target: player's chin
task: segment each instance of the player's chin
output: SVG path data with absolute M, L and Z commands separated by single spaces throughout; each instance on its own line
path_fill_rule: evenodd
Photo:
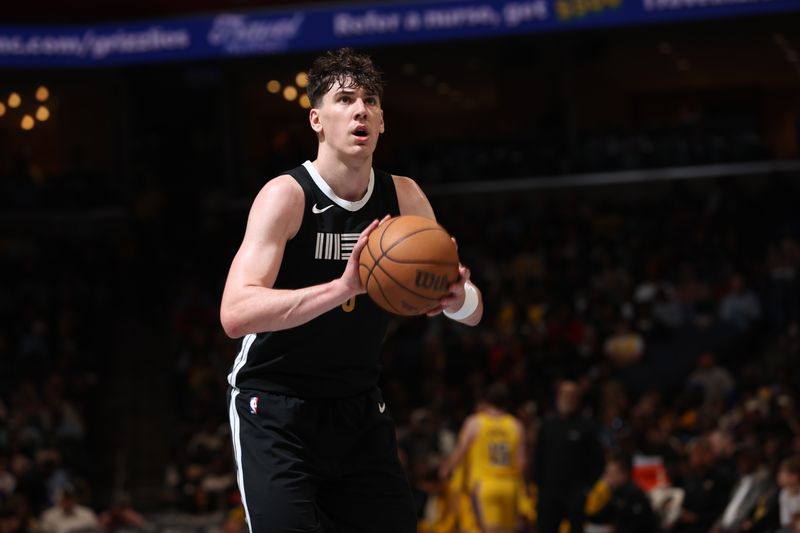
M 371 138 L 372 137 L 361 140 L 356 140 L 353 144 L 354 148 L 358 150 L 363 150 L 374 151 L 376 147 L 377 143 L 377 139 Z
M 346 150 L 345 152 L 349 157 L 366 158 L 372 157 L 374 153 L 375 149 L 363 146 L 353 146 Z

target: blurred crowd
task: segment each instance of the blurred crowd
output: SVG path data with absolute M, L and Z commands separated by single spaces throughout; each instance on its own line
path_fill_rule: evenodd
M 127 314 L 125 309 L 114 310 L 114 279 L 124 267 L 119 257 L 102 257 L 104 243 L 95 239 L 83 239 L 84 248 L 78 249 L 55 235 L 42 239 L 35 238 L 19 226 L 14 234 L 5 233 L 0 241 L 5 275 L 1 281 L 0 328 L 0 532 L 50 531 L 63 532 L 85 528 L 109 532 L 126 505 L 121 499 L 112 503 L 94 489 L 104 457 L 114 452 L 95 447 L 107 441 L 114 425 L 100 418 L 99 402 L 118 404 L 125 399 L 102 397 L 109 390 L 99 381 L 109 368 L 109 359 L 120 355 L 114 336 L 120 333 L 119 322 Z M 104 506 L 93 510 L 78 502 L 97 502 Z
M 484 323 L 471 329 L 441 318 L 393 319 L 384 350 L 382 388 L 397 424 L 402 458 L 413 485 L 422 531 L 470 531 L 451 495 L 452 485 L 436 475 L 441 461 L 453 451 L 461 425 L 491 382 L 504 382 L 511 394 L 510 410 L 524 424 L 529 458 L 520 531 L 546 531 L 544 524 L 565 522 L 588 531 L 792 531 L 800 514 L 800 420 L 796 408 L 800 371 L 800 223 L 796 209 L 798 179 L 794 176 L 678 182 L 460 198 L 431 197 L 439 221 L 459 240 L 461 257 L 485 295 Z M 218 326 L 218 303 L 225 272 L 242 235 L 245 212 L 209 211 L 156 188 L 131 204 L 121 230 L 105 227 L 3 233 L 0 248 L 8 273 L 2 281 L 0 336 L 0 533 L 31 531 L 158 531 L 157 513 L 164 510 L 213 517 L 213 530 L 241 531 L 244 519 L 236 488 L 225 400 L 226 378 L 237 348 Z M 149 435 L 165 446 L 163 476 L 145 489 L 156 496 L 145 500 L 114 462 L 129 441 L 111 436 L 117 419 L 135 414 L 170 428 L 165 434 Z M 136 412 L 120 397 L 129 358 L 171 369 L 169 379 L 137 382 L 133 395 L 166 395 L 168 408 Z M 541 444 L 558 421 L 575 426 L 586 448 L 576 457 L 566 448 L 554 456 Z M 554 501 L 554 516 L 542 516 L 537 503 Z M 144 342 L 132 323 L 151 324 Z
M 433 184 L 531 176 L 548 176 L 768 160 L 772 156 L 765 135 L 743 121 L 726 122 L 690 117 L 676 124 L 664 124 L 631 132 L 579 133 L 572 135 L 549 128 L 537 129 L 536 135 L 526 130 L 505 136 L 493 135 L 468 141 L 461 139 L 439 139 L 405 143 L 404 147 L 378 154 L 380 164 L 391 169 L 400 169 L 406 175 L 424 177 L 424 183 Z M 75 210 L 107 207 L 134 202 L 133 209 L 145 217 L 164 207 L 164 188 L 183 187 L 197 185 L 194 180 L 215 183 L 220 179 L 206 168 L 182 168 L 176 171 L 190 171 L 193 175 L 191 181 L 182 176 L 169 183 L 159 183 L 152 170 L 148 170 L 149 160 L 135 165 L 130 175 L 111 180 L 92 169 L 81 148 L 75 147 L 70 153 L 66 165 L 45 169 L 30 152 L 16 153 L 0 181 L 0 207 L 19 212 L 41 211 L 55 208 Z M 274 133 L 262 154 L 263 160 L 257 167 L 245 170 L 244 189 L 253 194 L 260 188 L 264 176 L 274 176 L 295 165 L 309 154 L 304 132 L 292 132 L 282 129 Z M 165 145 L 170 140 L 158 136 Z M 200 159 L 207 166 L 213 161 Z
M 694 118 L 679 125 L 647 129 L 636 132 L 617 132 L 576 134 L 574 140 L 546 129 L 537 129 L 538 134 L 521 133 L 508 138 L 494 136 L 470 142 L 442 140 L 409 145 L 402 153 L 398 161 L 390 161 L 390 168 L 402 165 L 410 176 L 424 176 L 428 183 L 460 182 L 485 179 L 486 175 L 498 178 L 514 178 L 524 176 L 556 176 L 566 174 L 623 171 L 627 170 L 766 160 L 770 158 L 770 151 L 764 139 L 755 128 L 750 128 L 743 124 L 714 124 Z
M 623 488 L 618 472 L 628 472 L 649 495 L 658 521 L 637 530 L 711 531 L 772 531 L 793 526 L 797 517 L 792 498 L 797 492 L 796 454 L 800 453 L 795 406 L 798 382 L 798 268 L 797 219 L 791 206 L 798 183 L 773 179 L 752 188 L 736 182 L 718 182 L 694 189 L 677 183 L 653 198 L 625 189 L 549 195 L 545 198 L 518 198 L 494 209 L 465 206 L 439 213 L 443 223 L 458 237 L 463 253 L 486 297 L 488 323 L 477 331 L 467 331 L 448 323 L 430 323 L 413 337 L 428 340 L 408 348 L 398 335 L 389 346 L 388 357 L 418 363 L 406 376 L 425 376 L 404 381 L 387 368 L 387 386 L 408 409 L 408 454 L 421 502 L 436 498 L 440 485 L 431 485 L 436 462 L 449 453 L 454 433 L 487 382 L 500 379 L 509 385 L 515 400 L 514 412 L 529 432 L 531 498 L 543 502 L 567 502 L 561 517 L 578 528 L 598 512 L 597 481 Z M 543 434 L 549 420 L 572 417 L 590 422 L 601 452 L 593 454 L 584 447 L 566 458 L 541 455 Z M 565 408 L 556 401 L 561 385 L 573 383 L 580 406 Z M 609 513 L 605 530 L 630 531 L 635 522 Z M 758 496 L 749 474 L 757 468 L 762 473 Z M 547 517 L 530 513 L 527 520 L 545 529 Z M 411 405 L 408 399 L 424 398 L 424 405 Z M 515 216 L 501 216 L 501 208 Z

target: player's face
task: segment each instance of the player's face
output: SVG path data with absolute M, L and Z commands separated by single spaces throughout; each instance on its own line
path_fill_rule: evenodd
M 371 155 L 376 147 L 379 135 L 384 131 L 383 113 L 379 97 L 360 87 L 347 87 L 348 83 L 341 85 L 336 82 L 324 96 L 320 107 L 311 110 L 310 117 L 312 128 L 319 134 L 322 141 L 338 152 L 351 155 Z

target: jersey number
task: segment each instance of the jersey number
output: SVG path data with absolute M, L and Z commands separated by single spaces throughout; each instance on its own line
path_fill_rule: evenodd
M 342 308 L 344 312 L 348 312 L 348 313 L 353 311 L 355 307 L 355 297 L 351 297 L 345 302 L 341 305 Z
M 499 466 L 509 466 L 511 462 L 510 452 L 508 443 L 504 442 L 489 442 L 489 460 L 491 464 Z

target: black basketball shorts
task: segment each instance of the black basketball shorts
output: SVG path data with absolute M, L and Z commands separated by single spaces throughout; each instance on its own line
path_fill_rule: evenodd
M 415 533 L 416 517 L 410 486 L 398 458 L 394 423 L 379 389 L 346 399 L 305 399 L 236 388 L 228 390 L 229 411 L 238 483 L 251 533 Z

